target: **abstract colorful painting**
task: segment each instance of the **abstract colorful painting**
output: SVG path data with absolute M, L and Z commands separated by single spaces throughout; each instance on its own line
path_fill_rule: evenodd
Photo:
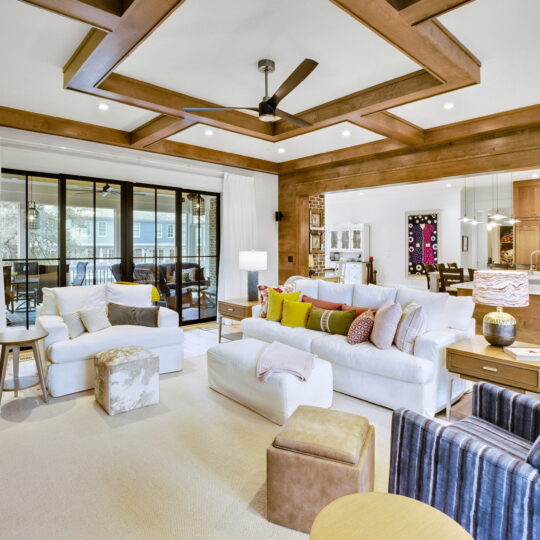
M 438 229 L 439 215 L 437 212 L 424 212 L 422 213 L 407 213 L 408 241 L 408 274 L 412 276 L 421 276 L 425 274 L 424 264 L 438 264 L 438 239 L 439 233 Z

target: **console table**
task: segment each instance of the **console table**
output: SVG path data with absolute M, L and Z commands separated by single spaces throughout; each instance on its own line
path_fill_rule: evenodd
M 476 382 L 481 381 L 489 382 L 512 390 L 516 392 L 523 393 L 536 397 L 540 397 L 540 361 L 526 361 L 518 360 L 504 352 L 502 348 L 490 345 L 483 336 L 477 335 L 472 338 L 463 340 L 446 347 L 446 367 L 448 371 L 448 379 L 446 417 L 450 421 L 451 398 L 453 381 L 460 378 Z M 512 346 L 521 347 L 540 347 L 529 343 L 515 342 Z
M 218 312 L 219 334 L 219 343 L 221 343 L 222 333 L 222 322 L 224 317 L 227 318 L 239 321 L 252 316 L 252 307 L 259 304 L 259 300 L 251 301 L 244 298 L 238 298 L 240 299 L 235 299 L 220 301 L 218 303 Z

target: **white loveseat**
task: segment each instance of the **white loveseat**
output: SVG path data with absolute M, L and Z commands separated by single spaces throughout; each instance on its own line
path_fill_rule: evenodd
M 359 307 L 378 308 L 387 300 L 397 301 L 403 306 L 412 300 L 423 306 L 427 321 L 427 331 L 416 340 L 414 354 L 408 354 L 399 350 L 394 346 L 386 350 L 380 350 L 369 342 L 349 346 L 345 336 L 325 333 L 304 328 L 291 328 L 259 317 L 260 306 L 253 307 L 253 318 L 244 319 L 241 324 L 244 338 L 254 338 L 269 342 L 278 341 L 303 350 L 311 352 L 332 363 L 335 390 L 393 409 L 405 407 L 431 418 L 446 405 L 447 373 L 445 366 L 445 346 L 474 335 L 473 303 L 470 297 L 452 297 L 445 293 L 433 293 L 400 286 L 396 288 L 371 285 L 339 284 L 318 280 L 296 280 L 295 287 L 305 295 L 322 300 L 341 303 Z M 453 384 L 453 398 L 459 397 L 466 388 L 466 382 L 458 381 Z
M 94 368 L 90 359 L 95 353 L 112 348 L 127 346 L 144 346 L 159 356 L 160 374 L 181 370 L 183 361 L 183 332 L 179 325 L 179 317 L 175 311 L 160 306 L 158 317 L 158 327 L 124 325 L 112 326 L 97 332 L 85 333 L 74 339 L 69 338 L 68 329 L 60 314 L 73 312 L 86 306 L 105 306 L 108 302 L 139 307 L 151 307 L 152 285 L 132 285 L 104 284 L 104 285 L 43 288 L 43 302 L 37 309 L 36 327 L 44 329 L 50 334 L 43 341 L 47 363 L 47 384 L 50 394 L 55 397 L 90 389 L 94 387 Z

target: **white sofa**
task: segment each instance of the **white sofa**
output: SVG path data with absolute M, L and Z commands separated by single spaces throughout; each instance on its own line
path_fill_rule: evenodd
M 179 317 L 175 311 L 160 306 L 158 317 L 158 328 L 151 327 L 127 325 L 112 326 L 98 332 L 86 333 L 74 339 L 69 338 L 68 329 L 60 314 L 73 312 L 86 306 L 102 306 L 110 302 L 139 307 L 151 307 L 152 285 L 130 285 L 106 284 L 102 285 L 49 288 L 43 288 L 43 304 L 39 305 L 36 314 L 36 327 L 41 328 L 50 334 L 43 340 L 44 351 L 47 362 L 47 384 L 50 394 L 55 397 L 90 389 L 94 387 L 94 368 L 90 358 L 96 353 L 112 348 L 127 346 L 143 346 L 159 356 L 160 374 L 181 370 L 183 361 L 183 332 L 179 325 Z
M 341 284 L 317 280 L 295 280 L 296 289 L 308 296 L 326 301 L 337 302 L 358 307 L 378 308 L 387 300 L 397 301 L 403 306 L 413 299 L 424 308 L 427 321 L 427 331 L 416 340 L 414 354 L 403 353 L 394 346 L 386 350 L 380 350 L 369 342 L 349 346 L 345 336 L 325 333 L 304 328 L 291 328 L 259 317 L 260 306 L 253 307 L 253 317 L 242 321 L 241 326 L 245 338 L 254 338 L 269 342 L 278 341 L 303 350 L 309 351 L 332 363 L 333 368 L 334 390 L 393 409 L 404 407 L 429 417 L 433 416 L 446 405 L 447 373 L 445 366 L 445 346 L 475 334 L 473 314 L 474 305 L 470 297 L 452 297 L 445 293 L 433 293 L 400 286 L 396 288 L 371 285 Z M 458 398 L 466 388 L 465 381 L 456 381 L 453 386 L 453 399 Z

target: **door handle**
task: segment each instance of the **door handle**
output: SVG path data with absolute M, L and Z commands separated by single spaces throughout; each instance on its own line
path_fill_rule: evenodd
M 493 367 L 487 366 L 482 366 L 482 369 L 493 372 L 498 372 L 498 369 Z

